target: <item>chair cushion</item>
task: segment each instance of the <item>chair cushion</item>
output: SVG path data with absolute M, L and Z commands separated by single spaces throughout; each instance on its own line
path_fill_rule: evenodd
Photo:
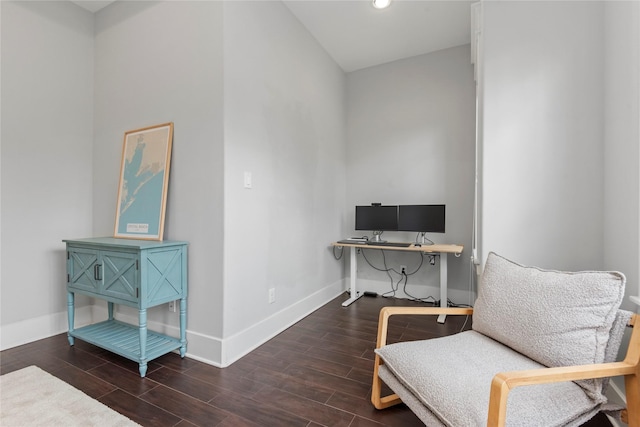
M 499 372 L 526 369 L 538 369 L 544 366 L 475 331 L 467 331 L 455 335 L 434 339 L 391 344 L 375 350 L 384 362 L 379 375 L 396 393 L 401 393 L 400 388 L 394 386 L 395 379 L 410 391 L 412 395 L 445 425 L 454 427 L 486 425 L 490 387 L 493 376 Z M 519 387 L 510 392 L 507 408 L 507 426 L 556 426 L 579 425 L 593 416 L 604 399 L 591 399 L 579 386 L 572 382 L 557 383 Z M 429 425 L 438 425 L 428 418 L 430 414 L 421 410 L 409 396 L 400 394 L 404 401 Z
M 519 265 L 491 252 L 487 259 L 479 288 L 479 294 L 474 307 L 473 329 L 502 343 L 541 364 L 549 367 L 601 363 L 605 360 L 605 354 L 613 322 L 624 295 L 625 279 L 623 273 L 590 271 L 580 272 L 561 272 Z M 589 380 L 578 382 L 590 393 L 601 394 L 602 380 Z

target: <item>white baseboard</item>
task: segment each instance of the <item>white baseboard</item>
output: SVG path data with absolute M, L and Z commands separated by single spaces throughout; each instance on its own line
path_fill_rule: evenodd
M 221 362 L 221 355 L 223 351 L 223 341 L 219 338 L 187 330 L 187 339 L 188 343 L 186 355 L 190 358 L 197 360 L 201 362 L 221 368 L 224 367 Z M 176 332 L 177 337 L 178 332 Z
M 624 391 L 618 386 L 614 380 L 610 380 L 606 395 L 607 398 L 610 403 L 620 404 L 626 406 L 626 397 Z M 617 420 L 611 417 L 607 416 L 613 427 L 623 427 L 623 425 Z
M 230 337 L 222 339 L 187 329 L 187 356 L 196 360 L 221 368 L 228 366 L 314 311 L 341 294 L 345 289 L 343 279 L 320 290 L 298 302 L 278 312 L 240 332 Z M 148 320 L 149 329 L 175 337 L 179 337 L 179 327 Z M 93 321 L 99 321 L 107 318 L 107 311 L 104 305 L 93 306 Z M 119 320 L 136 325 L 138 321 L 137 316 L 124 312 L 116 312 L 115 317 Z
M 228 366 L 342 293 L 347 289 L 348 279 L 341 279 L 232 336 L 223 339 L 187 329 L 188 350 L 187 355 L 192 358 L 219 367 Z M 7 349 L 68 331 L 67 315 L 66 311 L 5 325 L 0 328 L 0 349 Z M 76 308 L 75 323 L 76 328 L 108 318 L 104 303 Z M 371 291 L 383 294 L 389 290 L 388 283 L 373 280 L 359 279 L 358 284 L 359 291 Z M 429 295 L 439 295 L 439 288 L 421 285 L 408 285 L 407 290 L 412 296 L 423 298 Z M 179 327 L 149 320 L 148 325 L 149 329 L 175 337 L 179 336 Z M 463 304 L 469 302 L 469 292 L 449 288 L 448 297 L 455 302 Z M 136 325 L 138 320 L 133 311 L 117 311 L 115 315 L 117 319 Z M 400 290 L 395 295 L 401 298 L 410 297 Z
M 405 293 L 402 284 L 395 293 L 395 297 L 400 298 L 414 298 L 425 299 L 431 296 L 436 299 L 440 299 L 440 288 L 435 286 L 420 284 L 408 284 L 406 287 L 407 293 Z M 382 281 L 358 278 L 357 285 L 358 291 L 361 293 L 365 291 L 375 292 L 379 295 L 392 296 L 390 285 L 389 281 Z M 475 300 L 475 293 L 470 296 L 469 290 L 463 290 L 448 288 L 447 293 L 448 299 L 457 304 L 465 304 L 472 305 Z M 349 279 L 345 279 L 345 286 L 348 287 Z M 433 301 L 432 298 L 426 301 Z
M 188 349 L 187 356 L 218 367 L 226 367 L 336 297 L 345 290 L 344 281 L 339 280 L 296 303 L 274 314 L 260 322 L 228 338 L 223 339 L 187 330 Z M 68 322 L 67 311 L 0 326 L 0 350 L 4 350 L 35 341 L 68 331 Z M 74 326 L 78 328 L 89 324 L 107 319 L 107 308 L 102 303 L 76 308 Z M 179 336 L 179 327 L 149 320 L 148 325 L 149 329 L 175 337 Z M 115 317 L 119 320 L 137 325 L 138 319 L 132 312 L 115 312 Z
M 68 321 L 67 312 L 65 311 L 22 321 L 6 325 L 0 326 L 0 350 L 4 350 L 56 335 L 68 331 Z M 92 306 L 84 306 L 76 308 L 75 313 L 74 323 L 76 327 L 84 326 L 92 322 Z
M 311 313 L 344 292 L 345 288 L 344 281 L 339 280 L 296 303 L 274 314 L 260 322 L 230 337 L 223 339 L 220 366 L 225 367 L 231 364 Z
M 188 343 L 186 356 L 199 361 L 218 367 L 222 367 L 219 356 L 222 352 L 222 339 L 186 329 Z M 148 329 L 174 337 L 179 337 L 180 331 L 178 326 L 171 325 L 148 319 L 147 324 Z M 138 318 L 135 310 L 126 308 L 124 311 L 116 310 L 114 316 L 117 320 L 131 324 L 138 325 Z M 98 322 L 108 319 L 107 307 L 99 302 L 99 304 L 92 306 L 92 322 Z

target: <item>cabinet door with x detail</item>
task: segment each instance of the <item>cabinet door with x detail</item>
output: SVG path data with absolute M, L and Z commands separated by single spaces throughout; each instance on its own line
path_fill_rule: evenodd
M 101 275 L 102 285 L 101 294 L 127 301 L 134 302 L 138 301 L 139 293 L 138 270 L 139 272 L 139 260 L 138 253 L 101 251 Z
M 67 281 L 69 288 L 89 292 L 99 292 L 101 282 L 99 278 L 99 270 L 100 266 L 99 259 L 99 251 L 85 248 L 74 248 L 67 251 Z

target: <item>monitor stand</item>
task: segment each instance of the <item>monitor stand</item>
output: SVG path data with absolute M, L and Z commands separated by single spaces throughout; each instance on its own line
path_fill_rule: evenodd
M 373 236 L 371 240 L 369 240 L 370 244 L 371 242 L 376 243 L 386 243 L 386 240 L 383 240 L 381 237 L 383 231 L 373 231 Z
M 435 243 L 426 237 L 426 232 L 421 232 L 421 245 L 434 245 Z

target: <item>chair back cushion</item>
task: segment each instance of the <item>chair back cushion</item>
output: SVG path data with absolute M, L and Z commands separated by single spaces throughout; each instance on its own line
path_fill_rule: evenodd
M 600 363 L 604 362 L 611 331 L 618 309 L 624 296 L 625 278 L 622 273 L 593 271 L 573 272 L 554 271 L 520 265 L 492 252 L 488 255 L 474 308 L 473 329 L 502 343 L 543 365 L 551 367 Z M 598 395 L 602 392 L 602 381 L 589 380 L 577 382 L 588 392 Z

